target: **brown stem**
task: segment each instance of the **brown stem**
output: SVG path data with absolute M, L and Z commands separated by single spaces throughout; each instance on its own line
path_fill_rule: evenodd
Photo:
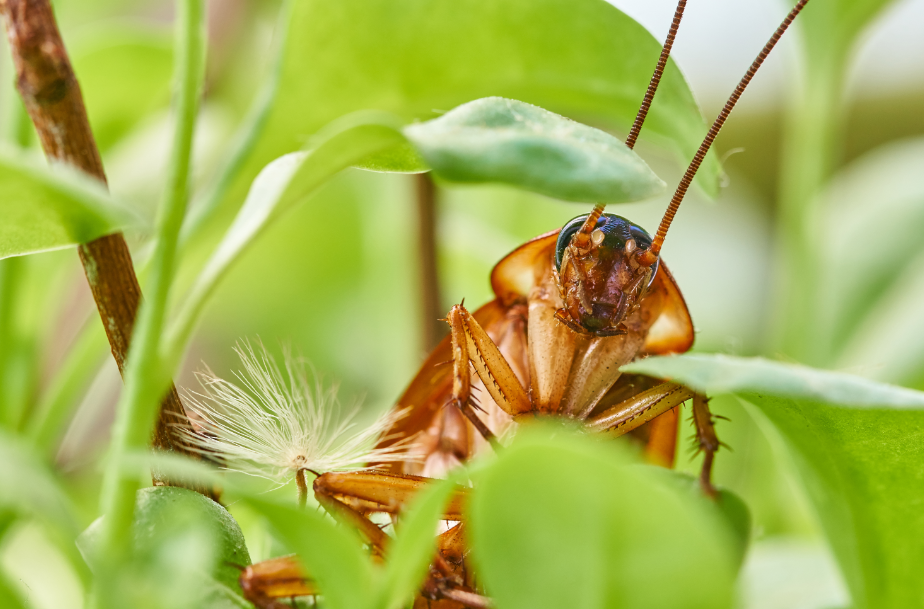
M 49 0 L 0 0 L 0 9 L 6 29 L 16 73 L 16 84 L 48 159 L 69 164 L 106 183 L 103 165 L 89 124 L 80 89 L 61 38 Z M 141 295 L 128 247 L 120 232 L 80 245 L 78 251 L 116 362 L 122 372 Z M 175 387 L 171 386 L 163 401 L 152 444 L 155 448 L 181 453 L 194 458 L 202 458 L 182 444 L 172 430 L 179 426 L 188 426 L 189 422 Z M 155 484 L 168 485 L 171 481 L 154 475 Z M 209 496 L 215 495 L 209 489 L 195 489 Z
M 424 352 L 430 352 L 446 333 L 446 327 L 439 318 L 444 317 L 445 311 L 441 309 L 440 290 L 436 260 L 436 187 L 428 173 L 415 174 L 416 197 L 418 221 L 418 247 L 419 275 L 422 322 L 422 343 Z

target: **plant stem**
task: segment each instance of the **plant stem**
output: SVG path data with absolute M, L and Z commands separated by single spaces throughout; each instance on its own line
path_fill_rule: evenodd
M 141 307 L 135 336 L 125 370 L 125 387 L 121 395 L 103 487 L 102 506 L 107 518 L 104 542 L 104 553 L 109 559 L 120 556 L 128 538 L 138 484 L 136 479 L 121 476 L 121 459 L 128 451 L 146 446 L 157 416 L 159 399 L 169 387 L 169 371 L 165 370 L 160 355 L 160 340 L 164 324 L 164 314 L 175 267 L 176 244 L 187 205 L 191 150 L 195 122 L 204 74 L 205 33 L 204 28 L 204 0 L 179 0 L 176 48 L 176 117 L 173 148 L 164 202 L 158 213 L 156 244 L 151 260 L 149 300 Z
M 439 320 L 447 312 L 442 309 L 436 254 L 436 218 L 437 212 L 436 187 L 429 173 L 421 173 L 413 176 L 415 183 L 418 225 L 418 279 L 420 287 L 420 302 L 422 350 L 424 354 L 432 350 L 447 332 L 447 325 Z
M 35 127 L 45 154 L 50 159 L 70 164 L 105 183 L 106 179 L 100 156 L 89 124 L 81 92 L 59 32 L 49 0 L 0 0 L 0 9 L 6 28 L 16 74 L 16 84 L 28 113 Z M 79 246 L 78 252 L 116 362 L 123 373 L 141 293 L 127 245 L 121 233 L 115 233 Z M 171 387 L 163 401 L 161 421 L 166 424 L 159 427 L 153 442 L 158 448 L 173 450 L 195 456 L 174 441 L 167 422 L 174 425 L 186 423 L 185 413 L 175 389 Z
M 232 185 L 239 175 L 270 114 L 280 79 L 287 20 L 293 3 L 289 0 L 281 11 L 279 31 L 282 37 L 277 45 L 272 73 L 256 98 L 233 139 L 231 154 L 223 164 L 216 179 L 202 197 L 201 202 L 193 206 L 184 220 L 177 247 L 177 259 L 182 260 L 185 249 L 193 245 L 208 227 Z M 99 363 L 97 354 L 102 352 L 95 328 L 85 325 L 55 376 L 50 386 L 44 393 L 30 428 L 30 434 L 45 453 L 52 451 L 62 432 L 75 396 L 89 384 L 88 377 L 93 374 Z M 138 276 L 145 277 L 150 259 L 139 262 Z M 154 431 L 160 438 L 171 437 L 163 433 L 168 427 Z M 171 413 L 178 410 L 164 407 L 162 412 Z M 167 448 L 162 440 L 158 447 Z M 190 454 L 198 459 L 198 453 Z M 170 422 L 168 417 L 164 417 L 166 423 Z M 178 424 L 174 417 L 173 425 Z

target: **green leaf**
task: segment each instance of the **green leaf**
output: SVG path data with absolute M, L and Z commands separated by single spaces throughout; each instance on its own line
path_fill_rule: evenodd
M 173 327 L 165 350 L 171 363 L 178 360 L 207 300 L 231 266 L 267 227 L 326 183 L 332 176 L 374 154 L 391 149 L 405 141 L 393 116 L 377 112 L 360 112 L 335 122 L 317 136 L 311 151 L 288 154 L 270 163 L 254 181 L 241 209 L 199 276 Z
M 372 563 L 364 552 L 357 533 L 350 528 L 337 526 L 323 514 L 309 509 L 300 509 L 293 506 L 280 504 L 256 497 L 250 497 L 246 501 L 266 518 L 278 534 L 296 553 L 308 572 L 323 592 L 327 605 L 332 609 L 360 609 L 371 606 L 372 595 L 375 585 Z
M 924 394 L 841 374 L 754 359 L 698 355 L 644 359 L 623 369 L 675 380 L 710 395 L 733 393 L 763 413 L 787 441 L 828 538 L 843 571 L 857 608 L 894 608 L 916 606 L 924 594 L 919 568 L 924 561 L 924 547 L 918 542 L 924 535 L 924 513 L 921 509 L 921 489 L 924 485 L 924 411 Z
M 77 540 L 78 548 L 95 572 L 98 593 L 108 606 L 126 606 L 144 608 L 226 609 L 240 606 L 239 569 L 251 563 L 240 528 L 227 511 L 215 502 L 193 491 L 175 487 L 148 487 L 137 492 L 131 532 L 130 552 L 122 558 L 116 568 L 106 568 L 111 557 L 104 556 L 103 537 L 106 517 L 97 519 Z
M 77 171 L 62 165 L 47 166 L 22 160 L 23 151 L 0 147 L 0 218 L 0 258 L 57 249 L 89 241 L 136 222 L 135 216 L 110 198 L 101 184 Z
M 0 471 L 0 510 L 11 510 L 19 514 L 38 518 L 55 527 L 65 534 L 75 535 L 79 530 L 75 516 L 76 508 L 58 482 L 29 445 L 17 438 L 0 431 Z
M 404 128 L 404 133 L 438 175 L 450 181 L 475 183 L 494 182 L 508 184 L 559 199 L 582 202 L 620 203 L 640 200 L 659 194 L 666 186 L 636 154 L 621 141 L 606 133 L 521 101 L 493 97 L 470 102 L 456 108 L 439 118 Z
M 396 146 L 370 156 L 355 164 L 355 168 L 376 172 L 391 173 L 423 173 L 430 169 L 410 142 L 405 141 Z
M 725 529 L 730 539 L 735 540 L 735 565 L 741 567 L 750 542 L 751 532 L 751 517 L 747 506 L 741 498 L 726 489 L 717 489 L 719 495 L 714 500 L 705 495 L 698 479 L 688 474 L 658 466 L 645 464 L 634 466 L 642 471 L 643 475 L 673 489 L 687 501 L 697 504 L 704 517 L 713 518 L 715 526 Z
M 470 537 L 475 565 L 488 593 L 501 609 L 546 607 L 721 608 L 733 604 L 734 544 L 726 528 L 717 525 L 716 516 L 704 514 L 702 505 L 642 469 L 627 466 L 631 461 L 611 444 L 562 433 L 562 428 L 552 431 L 523 428 L 512 446 L 501 452 L 496 461 L 474 475 L 475 488 L 470 507 Z
M 648 86 L 663 43 L 628 16 L 602 0 L 460 0 L 452 3 L 438 0 L 307 0 L 296 3 L 290 20 L 280 88 L 273 114 L 256 158 L 263 160 L 302 146 L 301 141 L 334 119 L 354 111 L 371 108 L 393 112 L 406 121 L 427 120 L 473 99 L 498 96 L 521 100 L 591 124 L 628 131 Z M 641 137 L 652 137 L 677 153 L 684 165 L 692 158 L 707 129 L 689 87 L 673 60 L 669 62 Z M 710 153 L 697 179 L 709 193 L 717 193 L 720 168 L 715 155 Z
M 416 497 L 403 515 L 398 525 L 396 538 L 389 548 L 381 590 L 378 596 L 379 606 L 385 609 L 396 609 L 402 606 L 407 606 L 425 579 L 430 564 L 436 551 L 436 535 L 437 524 L 450 495 L 456 487 L 454 479 L 448 480 L 436 480 Z
M 21 600 L 4 573 L 0 572 L 0 606 L 10 609 L 27 609 L 26 605 Z
M 924 393 L 881 383 L 849 374 L 816 369 L 800 365 L 777 362 L 760 358 L 745 358 L 723 355 L 689 354 L 691 355 L 646 358 L 622 367 L 622 371 L 653 376 L 678 381 L 696 390 L 711 394 L 744 393 L 764 394 L 804 399 L 858 409 L 871 409 L 924 410 Z
M 80 82 L 94 137 L 100 150 L 104 152 L 155 110 L 168 107 L 170 101 L 173 54 L 170 32 L 153 31 L 149 28 L 124 23 L 117 26 L 109 25 L 84 33 L 74 46 L 72 56 L 75 72 Z

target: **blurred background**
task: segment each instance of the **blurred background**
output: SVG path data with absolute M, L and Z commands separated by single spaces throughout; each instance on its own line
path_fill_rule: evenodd
M 685 295 L 697 329 L 696 350 L 796 360 L 924 389 L 924 319 L 917 294 L 924 294 L 924 190 L 919 179 L 924 166 L 924 0 L 898 0 L 881 13 L 851 47 L 843 89 L 841 122 L 823 188 L 812 198 L 811 226 L 817 231 L 819 271 L 813 278 L 816 334 L 801 347 L 783 339 L 787 305 L 780 305 L 780 248 L 787 247 L 782 153 L 798 145 L 799 118 L 792 108 L 804 95 L 800 37 L 786 38 L 741 101 L 716 145 L 726 172 L 725 186 L 715 201 L 694 190 L 679 213 L 662 253 Z M 194 372 L 207 365 L 222 378 L 240 368 L 232 347 L 240 340 L 259 340 L 277 354 L 287 347 L 308 359 L 327 383 L 339 383 L 341 399 L 376 413 L 392 405 L 427 353 L 418 256 L 416 177 L 348 170 L 255 244 L 214 296 L 176 383 L 195 390 Z M 54 4 L 83 92 L 114 194 L 132 203 L 148 224 L 127 234 L 141 257 L 163 183 L 169 146 L 172 2 L 157 0 L 60 0 Z M 760 415 L 731 399 L 714 402 L 714 410 L 732 420 L 719 425 L 720 436 L 732 447 L 717 456 L 716 480 L 741 495 L 752 510 L 755 538 L 742 586 L 742 607 L 832 607 L 846 604 L 846 594 L 776 434 Z M 586 211 L 585 207 L 499 187 L 462 187 L 436 184 L 436 258 L 441 311 L 462 300 L 474 306 L 492 299 L 487 275 L 494 264 L 517 245 Z M 207 88 L 196 140 L 196 189 L 204 191 L 272 70 L 280 3 L 269 0 L 216 0 L 209 3 L 209 48 Z M 48 385 L 86 320 L 100 325 L 75 252 L 67 250 L 0 262 L 25 277 L 15 335 L 3 336 L 42 361 L 40 369 L 7 381 L 6 391 L 26 403 Z M 673 54 L 710 121 L 790 5 L 774 0 L 695 0 L 690 2 Z M 65 435 L 57 458 L 78 491 L 95 498 L 98 473 L 91 466 L 105 443 L 121 381 L 107 349 L 98 350 L 98 368 L 79 393 L 80 406 Z M 29 588 L 35 608 L 74 607 L 76 582 L 34 533 L 26 530 L 5 542 L 0 562 Z M 635 18 L 662 41 L 674 10 L 674 0 L 615 0 L 611 3 Z M 35 140 L 15 98 L 5 43 L 1 71 L 4 134 Z M 236 209 L 230 203 L 188 255 L 181 271 L 187 284 Z M 285 117 L 275 115 L 260 140 L 262 164 L 293 148 Z M 671 186 L 684 170 L 675 157 L 644 140 L 637 150 Z M 610 209 L 648 228 L 655 228 L 670 194 L 659 199 Z M 682 451 L 679 468 L 696 471 L 699 461 Z M 269 541 L 250 549 L 255 560 L 273 552 Z M 249 537 L 261 535 L 246 514 L 238 514 Z M 229 191 L 238 206 L 248 187 L 246 180 Z M 692 428 L 681 429 L 685 450 Z M 47 586 L 49 572 L 56 573 L 54 590 Z

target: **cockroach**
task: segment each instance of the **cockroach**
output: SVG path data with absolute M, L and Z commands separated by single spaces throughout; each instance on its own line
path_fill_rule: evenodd
M 678 286 L 660 256 L 666 233 L 694 176 L 731 111 L 761 64 L 808 0 L 799 0 L 761 51 L 724 106 L 689 165 L 653 238 L 641 227 L 596 205 L 590 213 L 578 216 L 561 228 L 531 239 L 501 260 L 490 273 L 495 299 L 470 313 L 462 303 L 452 307 L 446 319 L 451 333 L 431 353 L 396 405 L 409 412 L 390 429 L 380 446 L 387 446 L 398 438 L 416 438 L 408 450 L 425 458 L 389 464 L 372 471 L 320 474 L 312 485 L 317 500 L 328 512 L 360 529 L 375 556 L 385 558 L 390 537 L 366 516 L 377 511 L 396 516 L 421 487 L 490 445 L 499 446 L 498 438 L 523 419 L 544 415 L 568 417 L 583 422 L 588 430 L 619 436 L 632 432 L 640 434 L 649 460 L 668 466 L 673 465 L 678 422 L 677 407 L 691 399 L 697 446 L 705 455 L 700 481 L 705 493 L 714 494 L 710 479 L 713 457 L 719 447 L 706 397 L 675 383 L 621 374 L 620 366 L 646 355 L 683 353 L 690 349 L 694 339 L 693 322 Z M 444 512 L 443 519 L 460 523 L 438 536 L 438 550 L 415 606 L 488 607 L 491 601 L 479 593 L 465 563 L 464 496 L 474 490 L 459 487 Z M 244 571 L 240 580 L 247 598 L 263 609 L 281 609 L 279 598 L 319 593 L 293 556 L 255 564 Z M 633 148 L 663 72 L 686 4 L 681 0 L 653 76 L 626 143 Z

